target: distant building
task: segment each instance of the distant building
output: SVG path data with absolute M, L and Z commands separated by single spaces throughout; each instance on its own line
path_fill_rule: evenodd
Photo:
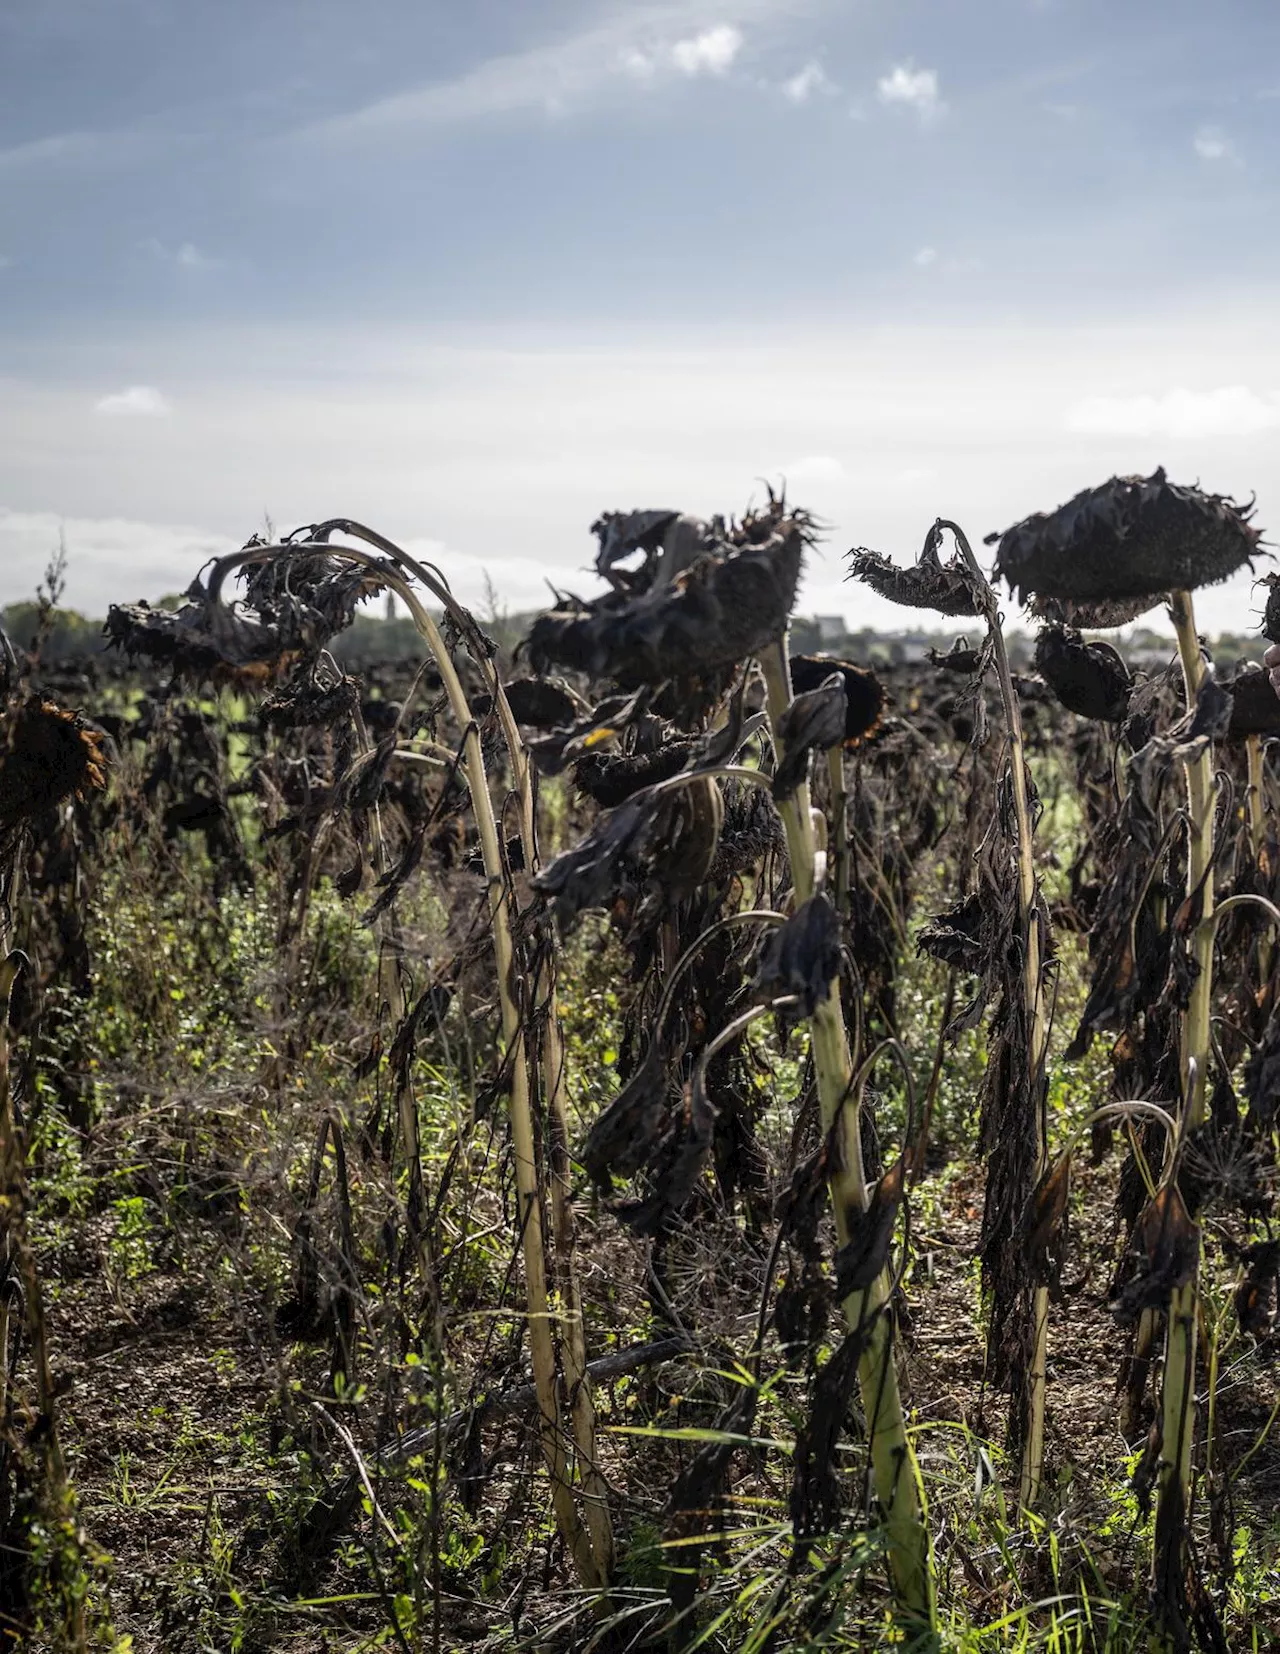
M 820 641 L 824 644 L 834 643 L 846 636 L 846 625 L 843 616 L 815 616 L 813 624 L 816 628 Z

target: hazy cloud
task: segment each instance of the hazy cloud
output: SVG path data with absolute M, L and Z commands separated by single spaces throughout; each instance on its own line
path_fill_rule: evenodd
M 1213 163 L 1220 162 L 1239 162 L 1240 157 L 1232 141 L 1221 128 L 1214 126 L 1202 126 L 1197 130 L 1192 141 L 1194 152 L 1204 161 Z
M 156 387 L 144 385 L 133 385 L 119 392 L 106 395 L 95 404 L 95 411 L 102 415 L 129 417 L 163 417 L 171 412 L 170 404 Z
M 877 82 L 877 96 L 884 105 L 910 107 L 924 120 L 928 120 L 940 113 L 943 107 L 939 93 L 939 83 L 936 71 L 929 69 L 916 69 L 909 63 L 897 65 Z
M 932 246 L 922 246 L 913 256 L 913 262 L 917 267 L 926 268 L 935 264 L 938 260 L 939 255 L 937 249 Z
M 836 89 L 817 60 L 810 60 L 794 75 L 782 83 L 783 94 L 791 101 L 798 104 L 805 103 L 816 93 L 832 92 Z
M 1081 400 L 1068 408 L 1064 422 L 1068 430 L 1080 434 L 1113 436 L 1191 438 L 1251 436 L 1280 426 L 1280 392 L 1259 393 L 1241 384 L 1202 391 L 1176 388 L 1158 396 L 1094 397 Z
M 723 75 L 729 70 L 742 47 L 743 37 L 739 29 L 729 24 L 719 24 L 688 38 L 678 40 L 671 49 L 673 65 L 683 74 L 693 76 L 704 74 Z

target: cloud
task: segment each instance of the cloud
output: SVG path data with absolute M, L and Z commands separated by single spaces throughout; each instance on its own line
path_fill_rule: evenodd
M 688 38 L 677 40 L 671 50 L 672 62 L 678 71 L 688 76 L 696 76 L 704 74 L 723 75 L 728 72 L 742 47 L 743 37 L 739 29 L 730 24 L 719 24 Z
M 432 82 L 384 97 L 348 114 L 309 124 L 294 136 L 343 141 L 416 126 L 438 126 L 533 111 L 557 115 L 604 99 L 621 78 L 646 87 L 664 80 L 726 75 L 744 47 L 743 22 L 788 14 L 798 0 L 730 0 L 737 22 L 724 21 L 721 0 L 653 0 L 649 3 L 621 7 L 593 25 L 549 43 L 488 58 L 450 80 Z
M 171 412 L 170 404 L 156 387 L 144 385 L 133 385 L 122 391 L 105 396 L 95 404 L 95 413 L 111 416 L 134 417 L 163 417 Z
M 1252 436 L 1280 426 L 1280 392 L 1258 393 L 1241 384 L 1204 391 L 1176 388 L 1161 395 L 1086 398 L 1068 407 L 1064 422 L 1067 430 L 1077 434 L 1184 439 Z
M 135 132 L 98 132 L 86 130 L 73 130 L 24 141 L 0 149 L 0 178 L 44 169 L 101 164 L 129 159 L 145 150 L 147 143 L 145 135 Z
M 843 481 L 848 475 L 845 465 L 838 459 L 828 454 L 814 453 L 798 459 L 783 468 L 783 475 L 788 483 L 812 484 L 817 483 Z
M 922 246 L 913 256 L 912 262 L 918 267 L 926 268 L 937 263 L 939 256 L 937 249 L 931 246 Z
M 0 272 L 13 267 L 14 260 L 11 256 L 5 255 L 0 255 Z
M 173 248 L 153 236 L 143 244 L 146 250 L 160 260 L 187 271 L 210 270 L 219 268 L 223 261 L 206 253 L 189 240 Z
M 910 63 L 895 65 L 889 74 L 880 78 L 877 83 L 877 95 L 880 102 L 888 106 L 901 106 L 913 109 L 923 121 L 928 121 L 941 113 L 944 107 L 939 94 L 939 83 L 936 71 L 929 69 L 914 69 Z
M 0 506 L 0 604 L 33 596 L 53 550 L 64 540 L 68 556 L 66 602 L 92 616 L 104 616 L 109 603 L 156 597 L 186 588 L 195 573 L 208 559 L 235 551 L 244 541 L 196 528 L 143 521 L 124 517 L 94 518 L 65 516 L 49 511 L 13 511 Z
M 828 93 L 837 90 L 817 60 L 810 60 L 794 75 L 782 83 L 781 89 L 785 97 L 797 104 L 806 103 L 814 93 Z
M 1202 160 L 1212 163 L 1224 162 L 1240 164 L 1240 156 L 1228 135 L 1219 127 L 1206 125 L 1199 128 L 1193 137 L 1192 146 L 1195 152 Z

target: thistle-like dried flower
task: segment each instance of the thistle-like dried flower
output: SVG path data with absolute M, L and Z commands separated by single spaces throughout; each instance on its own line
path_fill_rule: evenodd
M 24 821 L 30 821 L 71 796 L 83 798 L 89 791 L 105 787 L 106 761 L 101 733 L 88 727 L 80 713 L 63 708 L 39 694 L 32 694 L 19 708 L 0 738 L 0 829 L 6 832 Z
M 1133 678 L 1121 656 L 1111 645 L 1104 642 L 1086 642 L 1078 632 L 1054 625 L 1047 625 L 1038 634 L 1034 656 L 1035 667 L 1064 707 L 1082 717 L 1105 722 L 1119 722 L 1125 719 L 1133 686 Z
M 1080 624 L 1118 624 L 1144 611 L 1173 590 L 1190 590 L 1225 579 L 1257 556 L 1262 532 L 1252 525 L 1253 506 L 1169 482 L 1162 467 L 1148 477 L 1114 477 L 1099 487 L 1083 491 L 1052 513 L 1036 513 L 987 541 L 998 540 L 995 572 L 1020 596 L 1057 603 L 1057 618 Z

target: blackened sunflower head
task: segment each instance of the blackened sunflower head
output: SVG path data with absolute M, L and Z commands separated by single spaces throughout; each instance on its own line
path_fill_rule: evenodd
M 1148 477 L 1114 477 L 1097 488 L 1085 490 L 1051 513 L 1035 513 L 999 535 L 995 569 L 1020 599 L 1032 599 L 1045 616 L 1080 625 L 1116 625 L 1145 611 L 1171 591 L 1196 589 L 1228 578 L 1258 555 L 1262 532 L 1252 524 L 1253 507 L 1194 488 L 1170 484 L 1162 467 Z

